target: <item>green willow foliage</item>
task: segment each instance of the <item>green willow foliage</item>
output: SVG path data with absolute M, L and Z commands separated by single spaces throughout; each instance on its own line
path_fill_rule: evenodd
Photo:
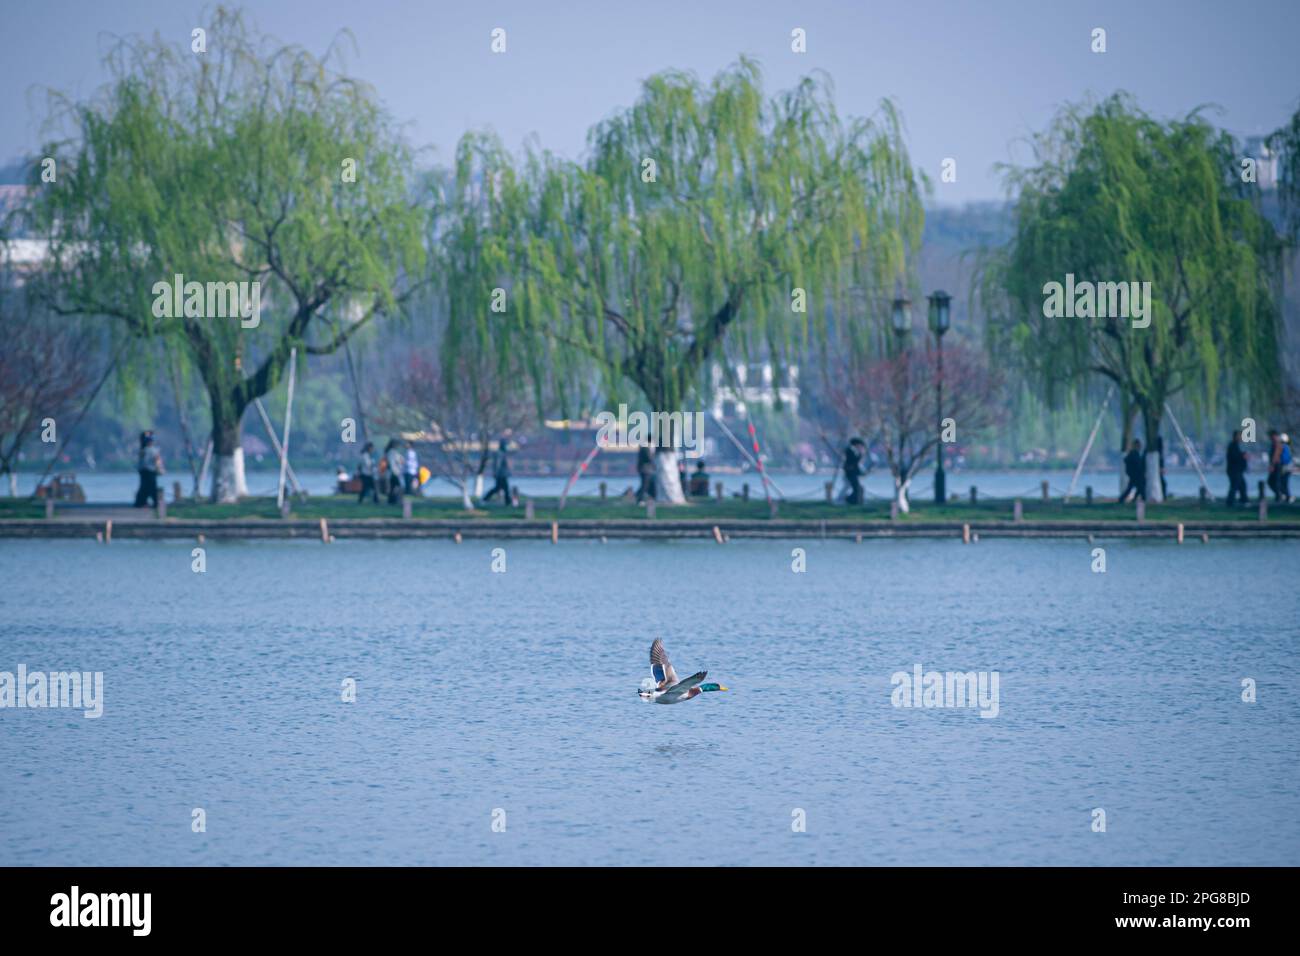
M 762 351 L 779 363 L 790 347 L 825 332 L 826 312 L 849 282 L 865 288 L 890 288 L 905 272 L 905 254 L 918 244 L 922 224 L 921 187 L 903 144 L 899 116 L 887 100 L 873 119 L 840 120 L 827 78 L 810 78 L 772 99 L 764 98 L 758 66 L 744 59 L 706 85 L 687 73 L 667 72 L 648 79 L 636 104 L 592 128 L 586 160 L 572 163 L 531 147 L 517 163 L 491 137 L 479 135 L 462 140 L 447 200 L 446 254 L 453 258 L 452 342 L 528 350 L 532 373 L 567 404 L 597 384 L 611 401 L 642 397 L 653 409 L 676 410 L 704 384 L 701 372 L 729 339 L 747 354 Z M 492 288 L 508 289 L 506 312 L 492 312 Z M 807 313 L 792 311 L 794 289 L 807 292 Z M 645 181 L 648 160 L 654 163 L 654 181 Z
M 1141 112 L 1126 95 L 1116 95 L 1089 109 L 1067 107 L 1034 143 L 1037 165 L 1009 172 L 1016 190 L 1014 239 L 983 268 L 980 293 L 988 315 L 992 352 L 1019 361 L 1036 376 L 1052 406 L 1095 373 L 1119 387 L 1127 426 L 1134 411 L 1143 413 L 1147 445 L 1157 436 L 1166 400 L 1184 390 L 1200 409 L 1214 409 L 1221 382 L 1231 375 L 1245 380 L 1261 403 L 1271 399 L 1278 384 L 1280 323 L 1275 288 L 1280 265 L 1278 236 L 1260 211 L 1257 186 L 1241 183 L 1233 140 L 1196 114 L 1164 124 Z M 1079 281 L 1151 281 L 1152 317 L 1148 328 L 1133 328 L 1128 318 L 1046 318 L 1044 284 L 1064 281 L 1068 272 Z
M 1300 238 L 1300 109 L 1290 117 L 1287 124 L 1274 132 L 1269 138 L 1268 146 L 1279 155 L 1281 162 L 1278 187 L 1285 211 L 1288 236 L 1293 243 Z
M 277 47 L 249 31 L 239 14 L 218 9 L 208 27 L 209 52 L 199 54 L 140 39 L 124 40 L 107 59 L 112 79 L 94 101 L 60 103 L 68 136 L 44 148 L 57 162 L 57 182 L 42 184 L 35 169 L 29 217 L 37 234 L 50 239 L 50 260 L 40 279 L 50 301 L 63 313 L 111 316 L 128 365 L 155 350 L 131 347 L 132 340 L 154 339 L 178 345 L 208 390 L 216 455 L 231 456 L 239 446 L 239 424 L 246 406 L 278 385 L 293 346 L 302 354 L 331 353 L 372 317 L 399 308 L 398 291 L 424 270 L 425 213 L 410 202 L 410 156 L 368 88 L 340 73 L 334 49 L 321 60 L 296 47 Z M 154 284 L 179 274 L 198 282 L 258 281 L 263 285 L 261 326 L 243 329 L 238 319 L 153 316 Z M 356 159 L 356 182 L 343 182 L 343 159 Z

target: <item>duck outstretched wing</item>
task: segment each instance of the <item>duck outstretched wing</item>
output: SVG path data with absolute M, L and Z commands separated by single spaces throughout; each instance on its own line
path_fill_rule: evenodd
M 665 687 L 670 687 L 678 683 L 678 679 L 674 669 L 669 659 L 661 639 L 656 638 L 653 642 L 650 651 L 650 660 L 653 676 L 657 683 L 662 683 L 666 682 Z
M 701 671 L 673 685 L 657 698 L 657 702 L 666 704 L 676 702 L 686 697 L 707 677 L 707 671 Z

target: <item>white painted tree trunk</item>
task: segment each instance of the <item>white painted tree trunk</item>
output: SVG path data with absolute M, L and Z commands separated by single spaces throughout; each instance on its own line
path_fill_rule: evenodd
M 482 472 L 478 472 L 475 476 L 473 497 L 481 500 L 483 494 L 484 480 L 484 476 Z
M 686 500 L 683 491 L 678 470 L 678 452 L 674 449 L 661 449 L 657 450 L 654 458 L 656 474 L 656 499 L 674 504 L 685 504 Z
M 236 447 L 232 455 L 215 454 L 215 468 L 213 474 L 212 501 L 219 503 L 233 503 L 249 494 L 246 482 L 243 447 Z
M 15 471 L 10 471 L 8 478 L 9 490 L 9 497 L 16 497 L 18 493 L 18 479 Z
M 1163 498 L 1159 467 L 1159 452 L 1149 450 L 1146 454 L 1146 499 L 1148 503 L 1156 503 L 1163 502 Z
M 910 512 L 910 504 L 908 496 L 912 479 L 900 480 L 899 476 L 895 474 L 894 478 L 896 493 L 895 500 L 901 513 L 905 514 Z
M 462 507 L 466 510 L 473 510 L 474 505 L 469 492 L 470 484 L 468 480 L 462 480 L 460 483 L 462 494 Z M 481 495 L 481 485 L 482 477 L 480 474 L 476 483 Z

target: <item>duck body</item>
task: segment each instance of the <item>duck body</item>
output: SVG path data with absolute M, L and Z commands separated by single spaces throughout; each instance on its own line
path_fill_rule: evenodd
M 726 687 L 715 682 L 704 682 L 708 671 L 700 671 L 683 680 L 679 680 L 660 639 L 655 639 L 650 650 L 652 676 L 643 680 L 638 694 L 644 701 L 665 704 L 672 704 L 692 699 L 702 693 L 726 691 Z

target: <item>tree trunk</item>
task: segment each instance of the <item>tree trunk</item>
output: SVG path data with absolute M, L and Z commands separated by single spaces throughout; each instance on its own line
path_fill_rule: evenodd
M 213 416 L 214 467 L 211 500 L 217 503 L 232 503 L 249 494 L 246 482 L 243 451 L 240 438 L 242 411 L 236 412 L 214 400 L 212 404 Z
M 460 481 L 460 485 L 462 493 L 462 506 L 464 510 L 474 510 L 474 505 L 469 492 L 470 485 L 468 479 Z M 482 475 L 477 475 L 478 496 L 481 496 Z
M 905 514 L 910 512 L 910 503 L 908 498 L 908 494 L 910 489 L 911 478 L 904 480 L 900 479 L 899 473 L 894 472 L 895 493 L 896 491 L 895 500 L 898 506 L 899 512 Z
M 16 497 L 18 493 L 18 481 L 16 471 L 10 470 L 8 475 L 9 493 L 9 497 Z
M 1136 410 L 1134 404 L 1121 395 L 1121 421 L 1122 431 L 1120 453 L 1120 466 L 1118 470 L 1118 481 L 1117 496 L 1123 493 L 1127 485 L 1127 475 L 1123 463 L 1123 457 L 1128 453 L 1132 440 L 1134 419 Z
M 1160 428 L 1162 417 L 1163 402 L 1146 407 L 1143 411 L 1146 440 L 1145 445 L 1146 470 L 1145 474 L 1146 486 L 1145 491 L 1147 503 L 1160 503 L 1164 500 L 1161 480 L 1158 445 L 1160 438 Z
M 484 477 L 483 472 L 480 470 L 475 476 L 473 497 L 476 498 L 481 499 L 483 495 Z
M 674 448 L 659 448 L 654 456 L 656 476 L 656 499 L 674 504 L 685 504 L 686 500 L 682 489 L 678 467 L 678 451 Z

